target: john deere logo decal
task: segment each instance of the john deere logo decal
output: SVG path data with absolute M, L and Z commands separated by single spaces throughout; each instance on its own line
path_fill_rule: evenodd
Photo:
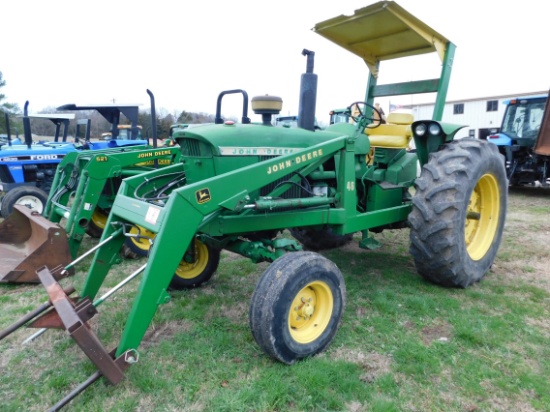
M 196 192 L 196 199 L 199 204 L 205 203 L 211 200 L 211 197 L 209 189 L 201 189 Z

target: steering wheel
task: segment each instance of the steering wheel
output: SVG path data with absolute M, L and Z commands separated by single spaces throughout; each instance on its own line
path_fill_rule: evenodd
M 349 105 L 348 108 L 351 114 L 350 116 L 357 124 L 362 118 L 370 122 L 366 127 L 370 129 L 378 127 L 382 122 L 383 116 L 375 107 L 371 105 L 366 102 L 361 101 L 357 101 Z M 367 109 L 372 109 L 372 117 L 368 117 L 364 114 L 367 112 Z M 354 115 L 355 112 L 358 115 Z M 363 109 L 360 108 L 363 107 Z

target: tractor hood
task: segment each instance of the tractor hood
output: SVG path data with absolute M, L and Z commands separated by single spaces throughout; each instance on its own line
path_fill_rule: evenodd
M 52 143 L 54 142 L 43 145 L 42 144 L 32 145 L 30 149 L 25 145 L 14 145 L 4 148 L 0 152 L 0 161 L 31 160 L 44 160 L 55 159 L 58 155 L 62 156 L 76 149 L 73 143 Z
M 182 149 L 183 155 L 205 155 L 203 148 L 209 151 L 211 155 L 220 156 L 263 155 L 273 156 L 291 153 L 296 150 L 334 139 L 345 134 L 352 136 L 354 130 L 353 126 L 344 132 L 316 131 L 315 132 L 297 128 L 274 127 L 262 125 L 248 124 L 236 124 L 231 122 L 221 125 L 205 125 L 176 131 L 173 136 Z

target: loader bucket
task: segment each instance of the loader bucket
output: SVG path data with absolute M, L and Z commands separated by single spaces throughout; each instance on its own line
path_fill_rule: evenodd
M 73 273 L 74 270 L 67 271 L 63 269 L 72 261 L 66 231 L 58 225 L 51 222 L 41 215 L 22 205 L 14 205 L 13 213 L 0 224 L 0 282 L 7 283 L 41 283 L 35 271 L 44 265 L 53 268 L 54 276 L 58 279 Z

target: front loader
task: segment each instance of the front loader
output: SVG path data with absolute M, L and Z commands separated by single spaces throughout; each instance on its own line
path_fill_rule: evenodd
M 95 238 L 100 238 L 111 206 L 116 196 L 117 190 L 123 178 L 152 170 L 156 167 L 164 167 L 178 162 L 181 155 L 179 147 L 166 147 L 154 148 L 149 146 L 135 149 L 120 151 L 107 150 L 82 153 L 74 153 L 67 156 L 58 168 L 56 178 L 43 215 L 52 222 L 60 223 L 62 219 L 66 219 L 64 227 L 68 234 L 71 256 L 76 257 L 84 235 L 87 234 Z
M 362 57 L 367 56 L 371 75 L 364 102 L 352 102 L 346 109 L 356 124 L 338 123 L 320 131 L 312 127 L 285 128 L 271 127 L 268 117 L 281 111 L 280 99 L 267 96 L 252 99 L 254 112 L 262 115 L 263 123 L 223 121 L 173 132 L 182 153 L 182 163 L 123 179 L 112 207 L 80 297 L 70 297 L 72 290 L 63 290 L 46 265 L 37 269 L 37 274 L 46 288 L 54 309 L 33 321 L 29 326 L 65 328 L 99 370 L 52 408 L 56 411 L 102 375 L 113 385 L 123 380 L 124 369 L 138 360 L 138 348 L 160 304 L 170 301 L 169 290 L 196 287 L 211 279 L 218 266 L 220 251 L 226 249 L 258 262 L 272 262 L 258 281 L 250 302 L 249 323 L 255 341 L 271 357 L 288 365 L 321 352 L 330 344 L 339 327 L 346 301 L 346 289 L 340 268 L 315 250 L 340 246 L 361 233 L 360 247 L 368 250 L 379 246 L 370 233 L 390 228 L 410 228 L 410 250 L 420 275 L 445 287 L 466 287 L 482 279 L 492 265 L 501 240 L 507 204 L 507 184 L 503 161 L 495 145 L 472 139 L 452 140 L 462 126 L 440 123 L 454 45 L 392 1 L 383 1 L 357 10 L 353 16 L 342 16 L 317 24 L 314 30 Z M 142 278 L 116 349 L 105 349 L 87 322 L 106 297 L 97 296 L 116 260 L 128 226 L 142 227 L 155 235 L 147 262 L 107 294 L 138 277 Z M 441 78 L 424 82 L 377 86 L 376 79 L 380 60 L 418 54 L 420 50 L 440 53 L 444 63 Z M 433 120 L 414 121 L 408 113 L 394 114 L 384 126 L 372 103 L 374 96 L 432 91 L 439 92 Z M 312 118 L 311 101 L 299 109 L 302 118 Z M 6 336 L 31 319 L 27 317 L 0 335 Z M 417 151 L 407 150 L 413 137 Z M 294 238 L 277 235 L 288 229 Z M 182 182 L 176 177 L 185 171 L 186 181 Z M 417 163 L 422 166 L 421 176 L 417 178 Z M 313 63 L 308 53 L 308 75 Z

